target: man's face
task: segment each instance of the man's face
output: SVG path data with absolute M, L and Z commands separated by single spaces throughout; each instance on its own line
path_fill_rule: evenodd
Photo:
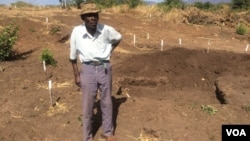
M 85 22 L 85 25 L 89 28 L 95 29 L 99 20 L 99 14 L 97 13 L 87 13 L 89 14 L 84 14 L 82 18 Z

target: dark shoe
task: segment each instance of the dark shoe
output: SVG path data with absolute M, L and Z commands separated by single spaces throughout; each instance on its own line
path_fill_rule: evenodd
M 116 141 L 115 135 L 114 137 L 113 135 L 111 136 L 106 137 L 106 141 Z
M 115 136 L 113 135 L 109 136 L 103 136 L 106 140 L 107 141 L 117 141 Z

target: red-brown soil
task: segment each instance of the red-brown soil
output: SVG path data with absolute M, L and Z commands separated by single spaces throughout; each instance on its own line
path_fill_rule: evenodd
M 222 28 L 214 25 L 189 25 L 182 23 L 167 22 L 155 17 L 149 18 L 137 12 L 125 13 L 115 13 L 104 11 L 100 14 L 100 22 L 111 25 L 120 31 L 123 36 L 123 40 L 113 54 L 111 60 L 113 67 L 113 90 L 114 116 L 116 128 L 115 132 L 119 141 L 217 141 L 221 140 L 221 124 L 250 124 L 248 109 L 250 105 L 250 53 L 244 51 L 248 42 L 246 38 L 235 34 L 235 29 L 227 26 Z M 0 141 L 82 141 L 82 96 L 78 87 L 74 85 L 74 79 L 71 65 L 68 60 L 69 56 L 69 42 L 66 38 L 70 35 L 72 28 L 82 22 L 76 10 L 46 9 L 9 9 L 1 7 L 0 24 L 3 29 L 14 17 L 20 27 L 17 41 L 14 47 L 20 55 L 14 60 L 1 62 L 2 71 L 0 73 Z M 40 57 L 46 47 L 52 52 L 57 63 L 56 67 L 48 66 L 45 74 Z M 96 131 L 95 140 L 103 140 L 100 135 L 102 130 L 100 112 L 97 99 L 97 107 L 95 111 L 95 127 Z M 213 116 L 202 110 L 201 106 L 212 106 L 217 111 Z M 48 85 L 48 80 L 52 80 L 52 102 L 57 104 L 51 107 Z M 228 103 L 224 104 L 220 101 L 218 87 L 222 90 Z M 54 34 L 49 33 L 49 30 L 60 26 L 60 31 Z M 137 39 L 134 47 L 133 40 L 134 33 Z M 45 20 L 47 16 L 49 18 L 48 29 Z M 161 40 L 165 41 L 161 51 Z M 182 45 L 178 44 L 181 37 Z M 148 40 L 146 34 L 150 35 Z

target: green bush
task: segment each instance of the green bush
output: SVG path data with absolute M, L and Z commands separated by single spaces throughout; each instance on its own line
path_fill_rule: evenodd
M 209 105 L 202 105 L 201 107 L 202 111 L 206 112 L 210 115 L 213 115 L 217 112 L 219 111 L 217 110 L 213 107 Z
M 52 27 L 50 30 L 50 34 L 54 35 L 55 34 L 61 31 L 60 26 L 54 26 L 56 27 Z
M 250 104 L 249 104 L 242 106 L 243 109 L 247 111 L 250 111 Z
M 128 0 L 127 3 L 130 9 L 131 8 L 135 8 L 143 2 L 140 0 Z
M 44 62 L 48 65 L 56 66 L 57 63 L 53 56 L 53 55 L 49 49 L 44 49 L 40 57 L 41 61 L 46 61 Z
M 11 3 L 12 6 L 14 6 L 14 5 L 18 7 L 33 7 L 33 5 L 29 3 L 22 1 L 18 1 L 15 3 Z
M 247 27 L 242 24 L 239 24 L 236 29 L 236 33 L 241 35 L 245 35 L 247 32 Z
M 164 2 L 160 3 L 159 6 L 165 11 L 170 11 L 170 10 L 175 8 L 180 9 L 185 9 L 185 3 L 181 0 L 164 0 Z
M 195 2 L 194 4 L 194 8 L 195 7 L 202 10 L 209 10 L 213 11 L 218 10 L 223 8 L 222 5 L 223 4 L 213 4 L 210 2 L 204 2 L 206 3 L 200 2 Z
M 232 0 L 231 3 L 231 5 L 232 9 L 237 10 L 235 9 L 242 10 L 249 10 L 250 8 L 250 1 L 248 0 Z
M 18 28 L 18 27 L 13 21 L 9 26 L 5 27 L 0 33 L 0 61 L 4 61 L 4 60 L 12 58 L 14 54 L 13 47 L 14 43 L 15 44 L 17 38 Z
M 36 32 L 36 31 L 35 27 L 30 27 L 29 30 L 31 32 Z

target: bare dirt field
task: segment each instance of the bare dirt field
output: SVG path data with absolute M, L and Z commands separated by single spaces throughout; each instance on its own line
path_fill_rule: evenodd
M 250 105 L 250 52 L 244 52 L 249 41 L 249 36 L 243 37 L 235 33 L 235 28 L 227 26 L 222 27 L 217 25 L 196 25 L 179 22 L 167 21 L 153 15 L 149 17 L 136 11 L 119 13 L 106 10 L 100 13 L 100 23 L 108 24 L 120 31 L 123 36 L 123 40 L 113 54 L 111 60 L 113 67 L 113 96 L 115 127 L 115 133 L 119 141 L 221 141 L 221 124 L 250 124 L 250 117 L 249 113 Z M 8 9 L 1 6 L 0 21 L 1 30 L 14 19 L 19 26 L 18 39 L 14 47 L 20 53 L 15 60 L 1 62 L 0 81 L 0 141 L 82 141 L 82 96 L 78 87 L 74 85 L 74 78 L 71 65 L 68 60 L 69 56 L 69 43 L 68 38 L 74 26 L 81 24 L 78 10 L 47 9 Z M 42 51 L 47 48 L 52 52 L 57 63 L 56 67 L 48 66 L 45 73 L 40 58 Z M 102 129 L 99 102 L 97 98 L 95 113 L 95 140 L 102 141 L 101 134 Z M 48 84 L 48 80 L 52 80 L 52 101 L 54 105 L 52 108 Z M 50 33 L 51 29 L 60 29 L 54 34 Z M 134 45 L 134 35 L 137 39 Z M 45 22 L 48 16 L 48 23 Z

